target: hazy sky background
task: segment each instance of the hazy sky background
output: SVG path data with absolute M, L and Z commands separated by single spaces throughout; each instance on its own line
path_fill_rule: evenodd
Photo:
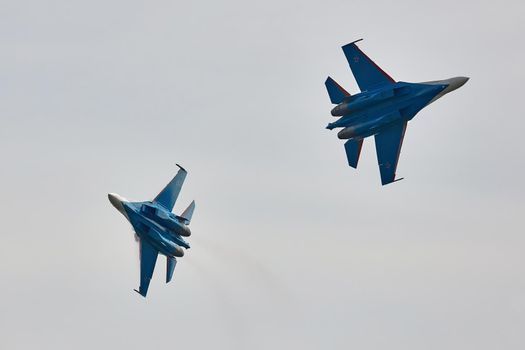
M 1 228 L 0 239 L 0 348 L 5 349 L 69 349 L 144 348 L 193 349 L 459 349 L 523 349 L 525 341 L 525 292 L 524 181 L 525 161 L 523 105 L 525 10 L 523 1 L 288 1 L 4 1 L 0 1 L 0 158 Z M 334 131 L 325 130 L 332 109 L 323 82 L 329 74 L 354 94 L 358 91 L 340 46 L 363 36 L 360 47 L 395 79 L 414 82 L 449 78 L 460 75 L 472 77 L 466 85 L 423 110 L 408 126 L 398 169 L 403 181 L 381 188 L 373 140 L 366 140 L 357 172 L 347 166 L 343 146 Z M 132 292 L 139 284 L 138 250 L 129 224 L 107 201 L 107 192 L 116 192 L 132 200 L 152 199 L 177 171 L 176 162 L 190 171 L 175 210 L 179 213 L 194 198 L 197 203 L 188 252 L 178 263 L 173 283 L 164 286 L 165 258 L 159 259 L 147 300 Z

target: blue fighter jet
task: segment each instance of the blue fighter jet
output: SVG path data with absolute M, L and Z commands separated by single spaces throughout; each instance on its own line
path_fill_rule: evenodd
M 174 215 L 172 209 L 177 199 L 187 174 L 186 170 L 177 164 L 180 169 L 176 175 L 156 197 L 153 201 L 131 202 L 116 194 L 112 193 L 108 194 L 109 200 L 114 207 L 123 214 L 133 227 L 140 246 L 140 286 L 137 292 L 145 297 L 153 274 L 158 254 L 165 255 L 167 260 L 166 275 L 166 283 L 171 281 L 174 269 L 177 262 L 176 258 L 185 255 L 182 247 L 189 249 L 189 245 L 182 237 L 190 236 L 191 232 L 188 226 L 191 220 L 195 206 L 194 200 L 180 216 Z
M 338 133 L 339 139 L 346 139 L 345 147 L 348 163 L 352 168 L 357 168 L 359 158 L 364 138 L 374 135 L 377 155 L 381 176 L 382 185 L 385 185 L 401 179 L 396 179 L 396 169 L 407 124 L 421 109 L 448 93 L 459 88 L 467 82 L 469 78 L 465 77 L 456 77 L 444 80 L 416 83 L 410 83 L 394 80 L 357 47 L 356 42 L 363 40 L 361 39 L 344 46 L 342 48 L 361 92 L 352 96 L 329 76 L 325 83 L 331 102 L 336 105 L 331 112 L 332 116 L 341 117 L 336 121 L 328 124 L 327 129 L 342 128 Z

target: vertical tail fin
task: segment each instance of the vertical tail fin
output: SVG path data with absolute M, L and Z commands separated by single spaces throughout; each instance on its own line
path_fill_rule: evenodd
M 344 145 L 346 153 L 349 166 L 354 167 L 352 168 L 357 168 L 357 166 L 363 142 L 362 138 L 361 140 L 348 140 Z
M 168 283 L 171 281 L 173 274 L 177 261 L 175 257 L 167 256 L 167 260 L 166 277 L 166 283 Z
M 180 216 L 187 221 L 187 224 L 190 224 L 195 207 L 195 201 L 192 201 L 190 204 L 184 211 Z
M 328 77 L 325 82 L 325 85 L 327 89 L 330 99 L 333 104 L 338 104 L 342 102 L 345 98 L 350 96 L 350 94 L 336 82 L 330 77 Z

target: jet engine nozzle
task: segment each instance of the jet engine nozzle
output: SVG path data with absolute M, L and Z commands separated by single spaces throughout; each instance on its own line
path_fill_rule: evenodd
M 331 115 L 335 117 L 340 116 L 342 116 L 348 113 L 349 113 L 350 109 L 349 108 L 349 104 L 347 103 L 343 103 L 334 107 L 331 111 Z
M 357 135 L 356 128 L 354 127 L 347 127 L 339 131 L 337 135 L 339 139 L 349 139 Z
M 184 255 L 184 250 L 179 246 L 175 244 L 173 244 L 173 246 L 171 248 L 171 252 L 174 257 L 183 257 Z
M 191 232 L 190 228 L 186 225 L 184 225 L 183 227 L 182 225 L 182 229 L 179 232 L 180 235 L 184 237 L 188 237 L 191 236 Z

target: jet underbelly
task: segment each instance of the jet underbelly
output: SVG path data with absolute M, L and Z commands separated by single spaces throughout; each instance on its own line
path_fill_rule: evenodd
M 184 253 L 183 249 L 170 238 L 163 228 L 153 221 L 137 212 L 138 211 L 133 211 L 131 217 L 131 222 L 137 234 L 140 238 L 145 239 L 162 254 L 168 256 L 182 257 Z
M 355 125 L 347 127 L 343 129 L 337 134 L 340 139 L 361 139 L 375 134 L 385 127 L 401 119 L 402 117 L 398 110 L 393 111 L 372 119 L 367 120 Z
M 166 237 L 162 233 L 151 227 L 147 234 L 149 242 L 154 246 L 164 255 L 169 256 L 182 257 L 184 254 L 184 250 L 177 244 Z

